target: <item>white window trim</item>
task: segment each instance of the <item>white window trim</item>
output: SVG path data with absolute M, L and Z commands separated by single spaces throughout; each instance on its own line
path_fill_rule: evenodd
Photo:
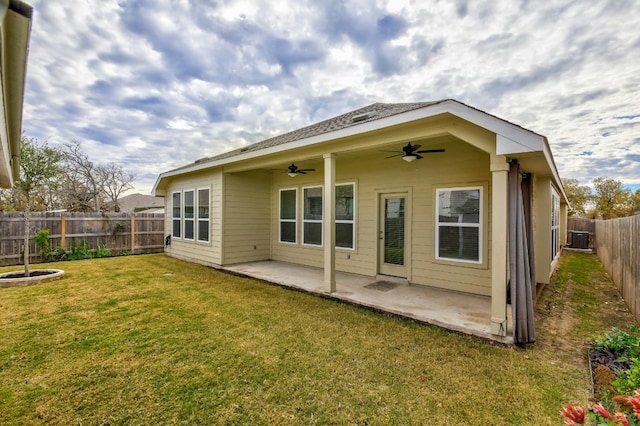
M 352 235 L 353 247 L 340 247 L 338 246 L 334 247 L 338 250 L 351 251 L 351 252 L 356 251 L 356 228 L 357 206 L 357 187 L 356 182 L 343 182 L 334 184 L 336 187 L 341 186 L 353 185 L 353 220 L 340 220 L 336 219 L 335 223 L 348 223 L 352 224 Z
M 440 261 L 444 261 L 477 265 L 482 265 L 484 261 L 483 257 L 484 247 L 484 232 L 483 228 L 484 220 L 484 188 L 481 186 L 471 186 L 469 187 L 446 187 L 436 188 L 435 217 L 434 216 L 435 228 L 435 258 Z M 440 199 L 439 194 L 442 192 L 463 191 L 466 190 L 479 190 L 479 212 L 478 223 L 465 223 L 439 222 Z M 439 231 L 441 226 L 478 228 L 478 261 L 444 257 L 439 257 L 439 249 L 440 243 L 439 239 L 440 235 Z
M 278 242 L 282 244 L 294 245 L 298 245 L 298 220 L 299 214 L 298 187 L 288 187 L 286 188 L 280 188 L 278 194 Z M 295 191 L 295 219 L 282 219 L 282 191 Z M 288 223 L 295 223 L 295 242 L 285 241 L 281 240 L 282 233 L 281 226 L 283 222 Z
M 551 248 L 551 263 L 558 257 L 560 251 L 560 197 L 556 190 L 552 186 L 551 191 L 551 209 L 550 213 L 551 217 Z
M 308 247 L 320 248 L 324 246 L 324 194 L 323 185 L 312 185 L 308 186 L 302 186 L 301 207 L 302 238 L 301 243 L 302 245 Z M 305 189 L 311 189 L 314 188 L 321 188 L 322 210 L 322 217 L 319 219 L 305 219 L 305 211 L 304 207 L 305 199 Z M 305 223 L 320 223 L 321 227 L 321 244 L 313 244 L 305 243 Z
M 211 240 L 211 230 L 210 226 L 211 222 L 211 191 L 209 187 L 203 187 L 201 188 L 197 188 L 194 202 L 195 206 L 195 212 L 196 226 L 194 231 L 194 235 L 197 241 L 203 243 L 209 243 Z M 200 202 L 199 192 L 206 190 L 208 195 L 208 208 L 209 214 L 207 218 L 201 218 L 199 214 Z M 206 222 L 208 231 L 206 240 L 201 240 L 199 235 L 200 223 L 202 222 Z
M 187 189 L 182 191 L 182 217 L 183 215 L 182 222 L 182 230 L 183 240 L 188 241 L 195 241 L 197 229 L 196 228 L 196 206 L 197 202 L 196 197 L 196 193 L 194 189 Z M 185 194 L 192 191 L 193 195 L 193 206 L 192 206 L 194 210 L 192 218 L 186 218 L 185 210 L 186 206 L 186 198 Z M 189 221 L 193 222 L 193 238 L 186 238 L 186 223 Z
M 183 214 L 182 210 L 183 208 L 182 204 L 183 202 L 183 198 L 182 191 L 173 191 L 171 198 L 171 239 L 182 239 L 183 235 L 183 229 L 182 220 Z M 180 215 L 177 217 L 174 216 L 174 194 L 180 194 L 180 204 L 179 209 Z M 178 219 L 180 230 L 180 236 L 174 236 L 174 221 Z

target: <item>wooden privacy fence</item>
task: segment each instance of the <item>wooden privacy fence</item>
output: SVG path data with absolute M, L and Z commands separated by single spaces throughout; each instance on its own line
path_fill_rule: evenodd
M 596 220 L 596 241 L 597 255 L 614 282 L 635 317 L 640 322 L 640 215 L 630 217 L 608 220 Z
M 577 238 L 581 234 L 588 233 L 588 248 L 592 249 L 596 249 L 596 220 L 592 219 L 569 217 L 567 221 L 567 244 L 571 247 L 579 247 Z
M 36 263 L 44 260 L 39 255 L 32 237 L 41 230 L 48 229 L 50 234 L 49 242 L 52 251 L 63 247 L 68 253 L 74 246 L 86 244 L 94 251 L 100 244 L 110 250 L 112 254 L 127 252 L 138 254 L 160 252 L 164 251 L 164 214 L 138 213 L 133 215 L 128 213 L 88 213 L 32 212 L 30 218 L 30 262 Z M 22 264 L 21 255 L 24 243 L 24 235 L 25 217 L 24 213 L 0 213 L 0 265 Z

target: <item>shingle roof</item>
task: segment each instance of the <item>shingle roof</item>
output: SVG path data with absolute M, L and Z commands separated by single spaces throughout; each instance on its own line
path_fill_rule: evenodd
M 234 150 L 214 156 L 200 159 L 193 163 L 184 167 L 190 166 L 228 158 L 242 154 L 292 142 L 346 128 L 377 120 L 439 103 L 444 101 L 438 101 L 434 102 L 404 103 L 376 103 L 312 125 L 299 129 L 259 142 Z

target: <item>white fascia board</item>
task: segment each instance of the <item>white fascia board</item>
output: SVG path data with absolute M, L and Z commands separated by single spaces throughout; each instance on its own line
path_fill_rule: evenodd
M 570 204 L 569 203 L 568 197 L 566 193 L 560 176 L 554 161 L 548 142 L 545 137 L 544 143 L 544 147 L 543 152 L 548 164 L 551 171 L 552 176 L 566 203 L 566 204 Z
M 160 174 L 156 180 L 150 194 L 156 197 L 164 197 L 166 194 L 166 189 L 160 189 L 159 186 L 162 180 L 166 178 L 163 177 L 164 174 Z
M 11 148 L 9 140 L 7 123 L 5 117 L 7 116 L 5 108 L 4 89 L 3 81 L 4 82 L 2 66 L 0 64 L 0 188 L 4 187 L 9 188 L 13 186 L 13 176 L 11 160 Z
M 2 11 L 1 27 L 3 34 L 7 35 L 8 40 L 3 40 L 6 44 L 3 54 L 1 69 L 3 99 L 4 125 L 6 129 L 6 142 L 8 146 L 7 154 L 9 158 L 11 170 L 9 172 L 14 180 L 19 178 L 19 160 L 21 145 L 23 108 L 26 78 L 26 72 L 31 26 L 32 7 L 20 1 L 10 2 L 7 10 Z
M 505 155 L 519 153 L 543 151 L 544 137 L 494 116 L 455 101 L 447 101 L 451 103 L 448 112 L 478 126 L 486 129 L 496 134 L 497 138 L 496 155 Z

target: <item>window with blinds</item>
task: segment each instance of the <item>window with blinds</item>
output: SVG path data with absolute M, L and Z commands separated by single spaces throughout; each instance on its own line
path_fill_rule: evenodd
M 482 187 L 472 187 L 470 188 L 457 188 L 437 189 L 436 216 L 436 259 L 475 263 L 482 263 Z
M 279 242 L 284 243 L 297 243 L 297 189 L 293 188 L 294 189 L 280 189 L 280 196 L 279 231 Z
M 181 192 L 172 192 L 172 238 L 181 238 L 181 221 L 182 217 L 181 212 Z
M 323 187 L 308 187 L 303 189 L 303 244 L 321 246 L 322 242 L 323 222 L 322 224 L 323 212 Z

